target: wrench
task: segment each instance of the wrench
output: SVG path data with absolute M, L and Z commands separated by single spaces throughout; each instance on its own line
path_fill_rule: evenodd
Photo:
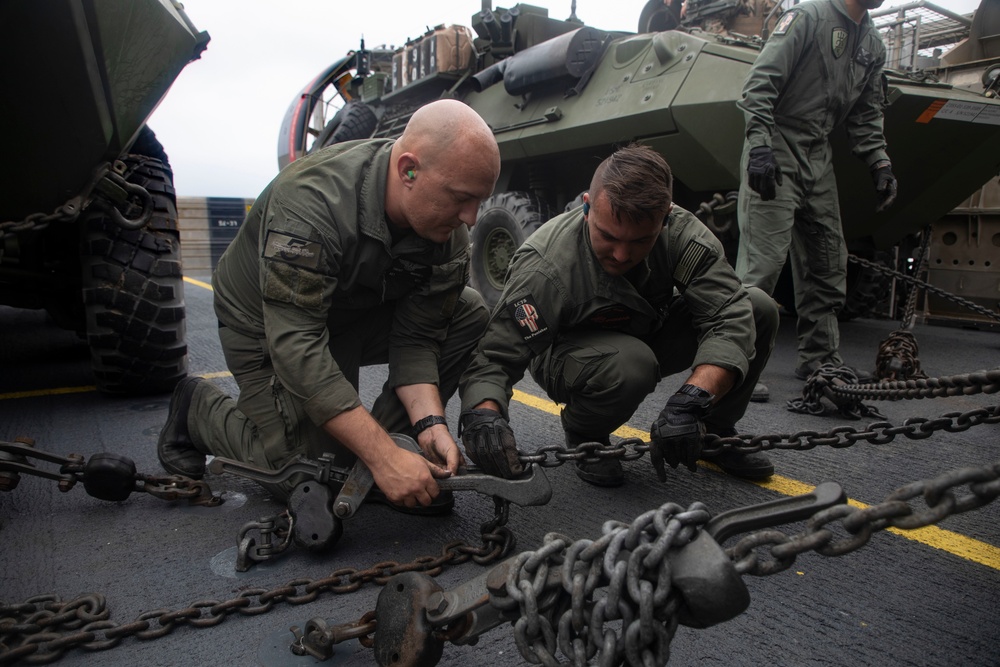
M 341 488 L 333 504 L 333 511 L 338 518 L 345 519 L 353 516 L 374 485 L 372 474 L 366 465 L 358 459 L 350 470 L 333 465 L 333 455 L 325 453 L 316 460 L 301 456 L 278 470 L 261 469 L 241 462 L 216 456 L 209 464 L 208 469 L 214 474 L 230 473 L 260 482 L 274 484 L 282 482 L 299 473 L 305 474 L 324 484 L 342 484 Z M 544 505 L 551 499 L 552 489 L 547 477 L 537 464 L 532 464 L 524 476 L 516 479 L 506 479 L 478 473 L 468 472 L 437 480 L 441 490 L 458 491 L 475 491 L 484 495 L 497 497 L 522 506 Z M 420 454 L 420 448 L 411 437 L 401 434 L 390 434 L 396 445 Z
M 454 476 L 436 480 L 441 490 L 452 491 L 474 491 L 487 496 L 495 496 L 521 506 L 531 506 L 544 505 L 551 499 L 552 493 L 551 485 L 542 471 L 536 464 L 532 464 L 525 475 L 517 479 L 506 479 L 478 473 L 460 473 Z M 352 516 L 374 484 L 372 474 L 365 464 L 360 460 L 356 462 L 333 504 L 333 512 L 343 520 Z M 394 433 L 390 436 L 398 446 L 418 454 L 422 453 L 417 443 L 410 436 Z

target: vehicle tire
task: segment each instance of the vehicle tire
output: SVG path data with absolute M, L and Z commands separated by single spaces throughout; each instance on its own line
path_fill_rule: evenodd
M 481 204 L 476 223 L 471 232 L 471 282 L 473 287 L 478 290 L 491 310 L 498 300 L 503 288 L 507 267 L 513 254 L 526 238 L 550 218 L 548 206 L 531 193 L 515 191 L 493 195 Z
M 377 117 L 370 106 L 360 101 L 353 101 L 348 103 L 334 115 L 313 146 L 313 150 L 347 141 L 370 138 L 378 123 Z
M 839 321 L 847 321 L 872 315 L 876 308 L 888 298 L 891 288 L 891 278 L 873 269 L 850 262 L 847 269 L 847 291 L 845 303 L 838 315 Z M 873 255 L 865 258 L 889 268 L 891 260 L 890 252 L 876 251 Z
M 90 211 L 82 218 L 82 277 L 87 339 L 91 353 L 91 363 L 98 389 L 109 394 L 150 394 L 170 391 L 187 373 L 182 264 L 175 196 L 170 167 L 158 159 L 131 154 L 123 160 L 127 167 L 125 177 L 128 182 L 144 187 L 152 197 L 154 208 L 150 221 L 140 230 L 126 230 L 117 225 L 110 216 L 98 211 Z

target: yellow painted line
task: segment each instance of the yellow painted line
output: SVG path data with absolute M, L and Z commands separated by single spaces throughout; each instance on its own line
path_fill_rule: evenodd
M 59 395 L 91 392 L 96 390 L 96 386 L 90 386 L 70 387 L 49 389 L 15 392 L 0 394 L 0 400 L 31 398 L 52 395 Z
M 1000 570 L 1000 548 L 933 525 L 919 529 L 907 530 L 896 528 L 887 528 L 889 532 L 996 570 Z M 815 487 L 795 480 L 774 474 L 769 480 L 760 482 L 751 482 L 761 487 L 788 496 L 800 495 L 811 492 Z M 553 402 L 514 389 L 513 396 L 514 400 L 541 411 L 555 415 L 560 414 L 560 406 Z M 648 433 L 628 426 L 623 426 L 613 433 L 618 437 L 648 439 Z M 868 508 L 868 505 L 849 498 L 849 504 L 860 509 Z M 698 462 L 706 468 L 718 470 L 715 465 Z
M 0 394 L 0 400 L 6 400 L 58 395 L 93 392 L 97 390 L 95 385 L 87 386 L 56 388 Z M 228 371 L 223 371 L 219 372 L 214 372 L 198 374 L 198 376 L 207 379 L 216 379 L 220 378 L 231 377 L 232 373 Z
M 211 285 L 202 281 L 197 280 L 186 276 L 184 276 L 183 280 L 191 284 L 201 287 L 210 291 L 214 291 Z

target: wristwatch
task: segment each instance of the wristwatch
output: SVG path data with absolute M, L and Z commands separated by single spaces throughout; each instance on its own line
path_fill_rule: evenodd
M 419 420 L 412 426 L 412 433 L 414 437 L 431 426 L 440 424 L 447 425 L 445 417 L 437 415 L 430 415 Z
M 678 389 L 676 393 L 684 394 L 703 399 L 706 398 L 710 400 L 714 399 L 714 395 L 707 391 L 701 388 L 691 384 L 684 384 Z

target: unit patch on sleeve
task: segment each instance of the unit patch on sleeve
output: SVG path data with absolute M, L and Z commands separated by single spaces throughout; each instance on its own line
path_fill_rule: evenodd
M 507 305 L 511 315 L 520 327 L 523 339 L 527 342 L 548 331 L 548 327 L 543 318 L 539 312 L 532 295 L 526 297 Z
M 773 34 L 776 35 L 785 35 L 798 15 L 798 11 L 789 11 L 782 15 L 782 16 L 775 27 Z
M 263 251 L 263 257 L 310 269 L 315 269 L 319 266 L 320 254 L 320 243 L 303 239 L 269 229 L 267 234 Z
M 679 262 L 674 271 L 674 282 L 687 288 L 696 271 L 709 254 L 710 250 L 707 246 L 692 240 L 688 243 L 683 252 Z

